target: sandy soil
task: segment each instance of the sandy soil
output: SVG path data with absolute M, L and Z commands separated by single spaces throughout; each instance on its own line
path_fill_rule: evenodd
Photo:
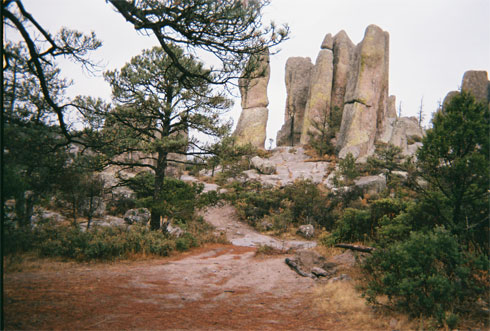
M 314 279 L 300 277 L 283 262 L 288 255 L 256 256 L 256 248 L 249 245 L 211 245 L 171 258 L 110 264 L 69 265 L 61 270 L 12 273 L 4 276 L 5 299 L 5 320 L 7 329 L 152 329 L 227 330 L 319 330 L 332 329 L 335 322 L 313 305 L 312 295 L 315 285 Z M 235 239 L 252 238 L 247 243 L 265 239 L 251 229 L 242 227 L 233 215 L 233 210 L 227 206 L 207 211 L 206 217 L 211 223 L 218 222 L 231 237 L 231 242 Z

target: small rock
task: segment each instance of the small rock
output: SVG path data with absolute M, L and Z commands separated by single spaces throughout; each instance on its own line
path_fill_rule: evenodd
M 177 238 L 178 238 L 184 234 L 184 230 L 183 230 L 178 226 L 174 226 L 169 223 L 166 227 L 166 231 L 171 235 L 172 235 Z
M 258 156 L 256 156 L 251 159 L 251 166 L 260 172 L 260 173 L 268 175 L 273 174 L 277 171 L 273 163 L 268 160 L 263 159 Z
M 133 224 L 137 223 L 142 224 L 146 224 L 150 219 L 150 211 L 146 208 L 139 208 L 137 209 L 131 209 L 127 211 L 124 215 L 124 221 L 128 224 Z
M 300 226 L 297 232 L 297 233 L 306 238 L 312 238 L 314 235 L 314 229 L 313 225 L 309 224 L 308 225 L 304 225 Z

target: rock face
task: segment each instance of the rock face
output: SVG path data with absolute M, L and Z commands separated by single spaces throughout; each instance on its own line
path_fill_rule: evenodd
M 310 134 L 316 134 L 316 125 L 322 125 L 330 115 L 330 107 L 333 76 L 333 52 L 328 49 L 322 49 L 318 56 L 314 67 L 313 67 L 309 89 L 308 99 L 305 111 L 301 136 L 300 143 L 305 144 L 309 142 Z
M 264 54 L 250 60 L 249 65 L 255 68 L 248 78 L 244 77 L 239 80 L 241 99 L 242 112 L 239 119 L 237 126 L 234 133 L 237 144 L 242 145 L 250 143 L 255 147 L 264 148 L 266 136 L 266 128 L 268 117 L 268 105 L 267 88 L 270 76 L 269 54 L 268 49 Z
M 422 137 L 423 133 L 422 129 L 413 127 L 411 119 L 397 119 L 396 108 L 396 98 L 389 95 L 389 34 L 374 24 L 367 27 L 363 40 L 358 45 L 354 45 L 345 32 L 341 31 L 334 36 L 327 34 L 324 39 L 315 66 L 311 69 L 307 94 L 305 78 L 302 81 L 291 79 L 291 72 L 288 68 L 297 58 L 290 58 L 286 66 L 286 83 L 288 91 L 288 97 L 286 109 L 285 123 L 277 138 L 278 145 L 307 145 L 311 135 L 319 137 L 317 123 L 327 131 L 332 129 L 336 136 L 331 141 L 335 146 L 340 158 L 344 158 L 350 152 L 358 161 L 362 161 L 374 153 L 376 142 L 392 143 L 402 148 L 405 154 L 414 153 L 416 146 L 407 135 Z M 477 72 L 468 76 L 468 86 L 478 86 L 478 93 L 483 95 L 483 75 Z M 296 109 L 302 109 L 306 94 L 307 99 L 302 123 L 298 123 L 302 116 Z M 294 121 L 288 113 L 294 104 L 296 114 Z M 301 100 L 301 107 L 290 99 L 293 94 L 293 100 Z M 300 130 L 302 136 L 297 141 L 297 134 Z
M 488 75 L 486 71 L 466 71 L 463 77 L 461 89 L 470 93 L 474 96 L 477 101 L 484 102 L 490 102 L 490 83 L 488 80 Z
M 421 141 L 424 135 L 424 133 L 418 122 L 417 118 L 413 117 L 402 117 L 395 122 L 393 127 L 393 131 L 389 143 L 390 143 L 401 148 L 403 155 L 412 155 L 414 150 L 421 146 Z
M 252 167 L 257 170 L 262 174 L 270 175 L 274 173 L 276 170 L 274 165 L 271 161 L 263 159 L 258 156 L 254 156 L 250 161 Z
M 387 112 L 388 100 L 389 54 L 389 35 L 378 27 L 371 24 L 366 30 L 363 41 L 356 47 L 351 71 L 349 75 L 346 93 L 344 100 L 344 107 L 337 148 L 339 152 L 339 157 L 344 158 L 349 152 L 358 159 L 373 153 L 375 140 L 378 127 L 384 127 L 384 116 Z
M 296 57 L 287 59 L 285 71 L 285 80 L 287 95 L 285 115 L 285 123 L 277 135 L 276 141 L 278 146 L 283 146 L 287 145 L 291 146 L 296 145 L 300 142 L 305 110 L 308 99 L 308 93 L 313 65 L 310 58 Z
M 348 74 L 351 69 L 351 64 L 355 45 L 351 41 L 345 31 L 343 30 L 335 35 L 333 44 L 334 64 L 334 70 L 331 108 L 335 109 L 336 106 L 339 110 L 342 110 L 344 106 L 344 99 L 346 91 L 348 78 Z

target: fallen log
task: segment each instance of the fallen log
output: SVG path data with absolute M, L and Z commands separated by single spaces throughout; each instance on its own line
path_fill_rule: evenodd
M 376 249 L 373 247 L 371 247 L 359 245 L 349 244 L 339 243 L 341 244 L 336 244 L 335 247 L 343 248 L 357 251 L 371 253 Z
M 286 257 L 285 262 L 289 267 L 295 271 L 300 275 L 304 277 L 309 277 L 315 279 L 316 277 L 316 276 L 310 273 L 304 272 L 294 260 L 287 258 Z

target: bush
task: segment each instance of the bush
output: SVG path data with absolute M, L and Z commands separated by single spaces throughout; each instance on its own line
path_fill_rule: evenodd
M 336 222 L 336 227 L 331 236 L 330 243 L 347 242 L 363 242 L 376 240 L 381 236 L 385 242 L 391 242 L 393 236 L 399 237 L 402 232 L 406 229 L 399 224 L 402 220 L 406 222 L 413 220 L 410 218 L 401 218 L 394 221 L 407 207 L 406 203 L 396 199 L 380 199 L 374 201 L 367 210 L 361 209 L 347 208 L 340 219 Z
M 198 219 L 187 223 L 188 231 L 181 237 L 176 239 L 158 231 L 152 231 L 144 226 L 133 225 L 130 229 L 126 229 L 115 227 L 97 227 L 85 232 L 76 227 L 60 225 L 50 223 L 39 226 L 33 229 L 18 229 L 12 228 L 5 232 L 5 255 L 12 255 L 32 251 L 38 252 L 41 257 L 62 257 L 81 261 L 100 260 L 112 260 L 122 258 L 126 258 L 131 254 L 147 254 L 161 256 L 167 256 L 174 250 L 184 251 L 198 246 L 203 242 L 215 241 L 219 240 L 210 234 L 212 230 Z
M 270 221 L 278 232 L 284 232 L 289 225 L 310 224 L 331 228 L 333 221 L 331 213 L 332 208 L 329 202 L 329 196 L 309 180 L 301 180 L 282 188 L 278 188 L 263 186 L 258 182 L 254 182 L 238 183 L 230 185 L 226 198 L 234 204 L 237 209 L 239 216 L 254 226 L 259 226 L 262 219 Z
M 369 236 L 371 229 L 371 216 L 369 210 L 360 210 L 351 208 L 347 208 L 344 212 L 342 218 L 338 220 L 337 225 L 330 238 L 327 242 L 331 244 L 342 242 L 355 242 L 366 241 Z
M 401 242 L 397 242 L 385 249 L 376 250 L 366 261 L 363 267 L 367 279 L 367 285 L 364 289 L 364 294 L 370 303 L 376 304 L 378 296 L 387 296 L 390 306 L 414 316 L 422 316 L 435 317 L 441 324 L 446 318 L 446 314 L 450 312 L 457 313 L 463 305 L 468 306 L 477 301 L 480 296 L 486 295 L 486 287 L 474 276 L 479 272 L 488 273 L 488 261 L 483 259 L 479 260 L 462 251 L 456 238 L 443 228 L 438 228 L 427 233 L 419 232 L 412 232 L 407 240 Z M 448 322 L 454 323 L 458 320 L 453 316 L 448 316 Z

